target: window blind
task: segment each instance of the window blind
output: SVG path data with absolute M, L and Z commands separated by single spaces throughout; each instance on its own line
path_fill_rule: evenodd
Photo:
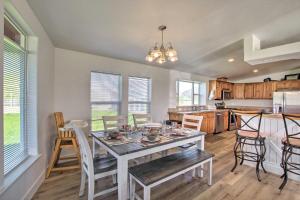
M 128 85 L 128 113 L 142 113 L 140 114 L 150 113 L 151 99 L 151 79 L 148 78 L 130 77 L 129 76 Z
M 4 101 L 3 106 L 4 114 L 3 118 L 4 122 L 4 174 L 6 174 L 23 161 L 27 156 L 26 117 L 26 71 L 26 51 L 16 43 L 5 37 L 4 42 L 4 53 L 3 57 L 4 61 L 3 78 L 3 99 Z
M 95 72 L 91 72 L 91 87 L 90 91 L 91 91 L 90 95 L 91 103 L 91 115 L 92 120 L 91 127 L 92 131 L 103 130 L 102 116 L 117 115 L 119 114 L 121 105 L 121 77 L 120 75 L 111 74 Z

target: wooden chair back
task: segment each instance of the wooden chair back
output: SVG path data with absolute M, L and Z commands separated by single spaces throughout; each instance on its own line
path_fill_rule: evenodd
M 59 133 L 59 128 L 63 128 L 65 124 L 64 121 L 63 113 L 61 112 L 54 112 L 54 115 L 56 127 L 57 133 Z
M 104 116 L 102 117 L 104 126 L 104 130 L 106 131 L 116 129 L 121 128 L 121 126 L 126 124 L 126 118 L 124 116 L 118 115 L 120 116 Z
M 72 130 L 71 129 L 67 130 L 65 130 L 61 131 L 60 128 L 64 128 L 65 124 L 63 114 L 62 112 L 55 112 L 54 115 L 56 127 L 56 130 L 59 138 L 73 138 L 75 136 Z
M 300 144 L 300 122 L 299 124 L 300 119 L 300 115 L 298 114 L 282 114 L 282 115 L 284 122 L 286 137 L 286 141 L 290 146 L 291 142 L 296 144 Z
M 89 176 L 93 176 L 94 174 L 94 169 L 92 153 L 87 139 L 84 133 L 80 128 L 73 124 L 72 123 L 72 127 L 75 133 L 80 149 L 81 160 L 83 171 L 84 169 Z
M 133 114 L 134 125 L 136 128 L 143 125 L 143 124 L 151 122 L 151 115 L 149 114 Z
M 187 128 L 196 129 L 194 130 L 200 131 L 203 119 L 203 116 L 189 115 L 185 114 L 183 115 L 182 126 L 183 128 Z

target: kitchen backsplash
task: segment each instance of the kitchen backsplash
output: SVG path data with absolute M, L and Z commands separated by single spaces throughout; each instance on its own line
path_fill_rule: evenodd
M 227 107 L 228 106 L 246 106 L 263 107 L 272 107 L 272 100 L 254 100 L 250 99 L 244 100 L 246 99 L 241 100 L 236 99 L 232 100 L 226 100 L 224 101 Z M 213 106 L 215 103 L 220 102 L 222 102 L 219 100 L 211 100 L 213 101 L 208 101 L 208 105 Z

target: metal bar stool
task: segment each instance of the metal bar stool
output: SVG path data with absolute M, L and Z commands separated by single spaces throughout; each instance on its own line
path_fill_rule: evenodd
M 282 183 L 279 188 L 281 190 L 283 189 L 287 182 L 288 176 L 288 172 L 290 172 L 297 175 L 300 175 L 300 163 L 295 163 L 297 162 L 293 161 L 292 156 L 300 156 L 300 125 L 298 120 L 300 120 L 300 115 L 298 114 L 282 114 L 284 122 L 286 137 L 282 139 L 282 145 L 283 143 L 282 151 L 282 155 L 281 168 L 282 166 L 284 172 L 281 178 L 284 178 Z
M 252 162 L 256 162 L 256 173 L 258 181 L 261 181 L 259 170 L 260 165 L 265 173 L 267 173 L 263 165 L 263 162 L 265 158 L 266 149 L 265 144 L 265 137 L 261 135 L 260 130 L 261 121 L 262 117 L 262 112 L 246 111 L 232 111 L 232 115 L 234 118 L 237 130 L 236 131 L 236 142 L 234 146 L 234 150 L 235 162 L 234 166 L 231 171 L 232 173 L 237 166 L 239 158 L 241 166 L 243 164 L 244 160 Z M 250 151 L 247 149 L 254 147 L 256 151 Z

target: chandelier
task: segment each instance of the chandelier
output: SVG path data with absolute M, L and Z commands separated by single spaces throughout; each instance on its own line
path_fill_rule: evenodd
M 148 55 L 147 53 L 146 59 L 148 62 L 152 62 L 154 61 L 160 64 L 162 64 L 166 62 L 168 60 L 172 62 L 174 62 L 178 60 L 177 53 L 175 49 L 173 48 L 171 43 L 169 42 L 165 48 L 164 43 L 164 38 L 163 31 L 165 31 L 167 27 L 164 25 L 162 25 L 157 28 L 161 31 L 161 44 L 159 49 L 158 44 L 159 43 L 155 43 L 155 46 L 149 50 Z

